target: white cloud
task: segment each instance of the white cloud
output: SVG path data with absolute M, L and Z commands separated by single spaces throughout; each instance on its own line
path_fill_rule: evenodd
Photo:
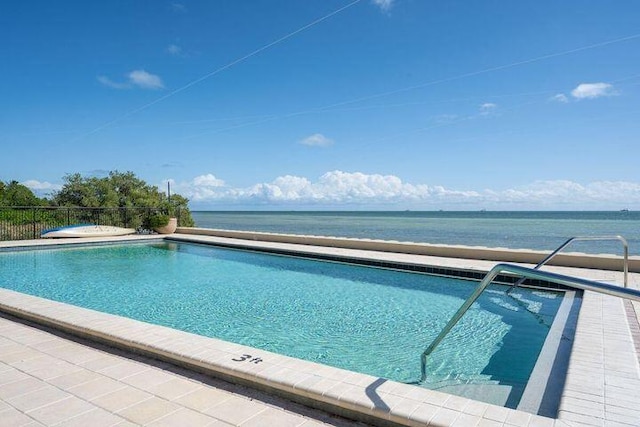
M 193 183 L 197 186 L 212 187 L 221 187 L 225 185 L 224 181 L 215 177 L 213 174 L 207 174 L 205 175 L 201 175 L 193 179 Z
M 525 186 L 494 193 L 495 201 L 505 205 L 532 205 L 540 209 L 562 208 L 613 209 L 630 206 L 640 206 L 640 183 L 616 181 L 598 181 L 583 185 L 569 180 L 541 180 Z
M 106 86 L 117 89 L 127 89 L 131 87 L 129 83 L 123 82 L 125 83 L 120 83 L 112 81 L 112 80 L 105 76 L 98 76 L 97 79 L 100 83 Z
M 640 183 L 615 181 L 600 181 L 587 184 L 582 184 L 567 180 L 537 181 L 528 185 L 500 190 L 460 190 L 434 185 L 408 183 L 393 175 L 369 174 L 336 170 L 324 174 L 313 182 L 306 177 L 287 175 L 278 177 L 270 182 L 259 183 L 243 188 L 233 188 L 226 185 L 224 181 L 211 174 L 198 176 L 190 181 L 177 184 L 171 181 L 174 192 L 184 195 L 196 204 L 213 206 L 230 205 L 260 206 L 267 205 L 275 208 L 279 206 L 330 207 L 336 208 L 356 206 L 395 209 L 399 208 L 426 209 L 477 209 L 481 208 L 500 209 L 612 209 L 628 208 L 640 209 Z
M 497 105 L 493 103 L 485 103 L 479 106 L 479 114 L 483 116 L 487 116 L 491 115 L 495 113 L 497 108 Z
M 34 191 L 58 191 L 63 187 L 59 184 L 54 184 L 47 181 L 27 180 L 21 183 L 21 184 L 25 186 Z
M 144 70 L 135 70 L 130 72 L 128 76 L 131 83 L 139 87 L 146 89 L 159 89 L 164 88 L 164 84 L 159 76 L 149 73 Z
M 561 94 L 557 94 L 552 97 L 551 100 L 562 103 L 568 103 L 569 101 L 568 97 L 564 94 L 560 93 Z
M 98 76 L 97 79 L 100 83 L 106 86 L 117 89 L 129 89 L 135 87 L 146 89 L 161 89 L 165 87 L 162 80 L 159 76 L 149 73 L 144 70 L 134 70 L 127 74 L 127 80 L 123 82 L 116 82 L 105 76 Z
M 47 197 L 51 195 L 51 193 L 56 192 L 62 189 L 62 185 L 58 184 L 54 184 L 47 181 L 27 180 L 20 183 L 32 190 L 35 195 L 39 197 Z
M 167 46 L 166 51 L 170 54 L 175 56 L 179 56 L 182 55 L 183 52 L 181 47 L 174 44 L 171 44 Z
M 579 99 L 593 99 L 601 97 L 609 96 L 613 96 L 617 94 L 612 85 L 607 83 L 585 83 L 579 84 L 576 88 L 572 90 L 571 94 L 574 98 Z
M 499 190 L 493 189 L 480 190 L 447 188 L 443 186 L 404 182 L 400 177 L 393 175 L 371 174 L 336 170 L 325 173 L 314 181 L 302 176 L 285 175 L 278 177 L 270 182 L 257 183 L 246 187 L 231 187 L 223 180 L 210 173 L 197 176 L 190 180 L 181 182 L 171 179 L 163 181 L 158 188 L 164 189 L 170 183 L 172 192 L 185 196 L 195 205 L 206 208 L 240 205 L 250 207 L 268 206 L 272 208 L 285 207 L 350 209 L 355 208 L 392 209 L 462 209 L 475 210 L 480 208 L 511 210 L 531 209 L 536 210 L 616 210 L 624 208 L 640 210 L 640 182 L 618 181 L 598 181 L 584 184 L 568 180 L 539 180 L 526 185 Z M 40 196 L 46 196 L 61 189 L 61 185 L 39 180 L 26 180 L 21 183 Z
M 216 200 L 219 196 L 219 194 L 224 194 L 224 190 L 220 190 L 226 185 L 224 181 L 215 177 L 213 174 L 206 174 L 195 177 L 191 181 L 178 183 L 172 179 L 165 180 L 160 188 L 165 188 L 168 182 L 171 186 L 172 192 L 179 194 L 186 197 L 195 202 Z
M 305 138 L 299 141 L 299 143 L 304 145 L 311 146 L 325 147 L 333 144 L 333 140 L 330 139 L 319 133 L 316 133 Z
M 345 172 L 336 170 L 324 174 L 315 183 L 304 177 L 287 175 L 279 177 L 268 183 L 260 183 L 244 188 L 227 188 L 222 185 L 204 185 L 212 181 L 198 177 L 188 183 L 178 185 L 174 184 L 176 191 L 196 202 L 259 203 L 282 203 L 286 204 L 297 203 L 316 205 L 365 204 L 389 204 L 406 202 L 419 203 L 435 199 L 449 199 L 453 201 L 468 198 L 476 198 L 480 195 L 473 191 L 460 191 L 448 190 L 440 186 L 416 185 L 404 182 L 398 177 L 393 175 L 365 174 L 358 172 Z M 204 175 L 213 178 L 214 175 Z
M 395 0 L 372 0 L 372 2 L 382 10 L 385 11 L 389 10 L 392 6 Z
M 185 5 L 181 3 L 177 2 L 173 2 L 170 6 L 173 11 L 182 13 L 186 13 L 187 9 Z

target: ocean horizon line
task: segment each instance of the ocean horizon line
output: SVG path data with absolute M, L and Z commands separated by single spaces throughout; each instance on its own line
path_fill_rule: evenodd
M 415 209 L 191 209 L 191 212 L 254 212 L 277 213 L 282 212 L 307 213 L 318 213 L 333 212 L 337 213 L 344 212 L 352 213 L 367 212 L 382 212 L 405 213 L 411 212 L 420 213 L 455 213 L 459 212 L 466 213 L 487 213 L 491 212 L 502 213 L 579 213 L 623 213 L 640 212 L 640 210 L 626 209 L 613 210 L 597 209 L 573 209 L 569 210 L 557 209 L 516 209 L 512 210 L 504 209 L 439 209 L 435 210 Z

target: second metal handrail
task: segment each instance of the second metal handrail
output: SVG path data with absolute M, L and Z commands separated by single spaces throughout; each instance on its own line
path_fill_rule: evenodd
M 519 266 L 511 264 L 497 264 L 487 274 L 476 288 L 472 295 L 470 296 L 449 321 L 439 334 L 423 353 L 421 357 L 421 378 L 420 383 L 426 381 L 426 370 L 427 358 L 477 299 L 484 290 L 499 274 L 504 272 L 517 274 L 527 278 L 549 281 L 584 290 L 592 291 L 640 302 L 640 291 L 636 290 L 579 278 L 562 275 Z
M 546 264 L 562 250 L 575 241 L 592 241 L 615 240 L 621 241 L 623 245 L 623 272 L 624 276 L 623 281 L 625 289 L 627 287 L 628 279 L 628 244 L 626 239 L 619 235 L 614 236 L 583 236 L 571 237 L 534 267 L 536 270 Z M 523 277 L 515 283 L 507 292 L 508 294 L 515 288 L 522 284 L 527 278 Z

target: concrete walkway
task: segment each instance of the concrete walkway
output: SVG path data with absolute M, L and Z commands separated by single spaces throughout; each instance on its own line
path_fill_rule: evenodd
M 238 345 L 218 343 L 202 337 L 187 337 L 184 333 L 83 309 L 0 289 L 0 302 L 8 313 L 30 314 L 60 324 L 65 324 L 142 347 L 197 361 L 207 360 L 210 365 L 285 386 L 335 400 L 349 407 L 361 407 L 372 412 L 386 407 L 388 418 L 401 415 L 409 425 L 500 427 L 505 426 L 640 426 L 640 373 L 637 348 L 640 342 L 640 328 L 634 310 L 617 298 L 586 292 L 578 321 L 558 416 L 552 419 L 389 381 L 377 390 L 382 398 L 373 402 L 361 385 L 372 379 L 357 373 L 343 379 L 344 372 L 328 367 L 321 372 L 309 362 L 288 360 L 286 365 L 279 364 L 286 357 L 273 355 L 272 367 L 257 372 L 229 360 Z M 254 390 L 234 385 L 169 364 L 87 342 L 0 314 L 0 426 L 51 425 L 110 426 L 114 425 L 239 426 L 364 426 Z M 204 243 L 235 245 L 435 266 L 472 271 L 488 271 L 495 262 L 267 242 L 252 242 L 206 236 L 181 236 Z M 621 283 L 621 272 L 557 267 L 548 267 L 550 271 L 604 282 Z M 640 290 L 640 273 L 630 274 L 629 286 Z M 0 247 L 18 247 L 32 242 L 2 243 Z M 38 245 L 61 244 L 38 241 Z M 211 341 L 213 349 L 202 351 Z
M 3 427 L 16 426 L 130 426 L 134 425 L 155 426 L 291 426 L 310 427 L 333 426 L 348 427 L 365 425 L 345 420 L 243 387 L 231 384 L 144 357 L 83 341 L 69 336 L 30 325 L 5 316 L 0 318 L 0 423 Z

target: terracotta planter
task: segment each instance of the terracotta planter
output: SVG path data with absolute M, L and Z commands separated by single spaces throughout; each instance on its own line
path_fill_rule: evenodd
M 175 232 L 177 227 L 177 218 L 170 218 L 168 224 L 162 227 L 154 228 L 154 232 L 155 231 L 160 234 L 171 234 Z

